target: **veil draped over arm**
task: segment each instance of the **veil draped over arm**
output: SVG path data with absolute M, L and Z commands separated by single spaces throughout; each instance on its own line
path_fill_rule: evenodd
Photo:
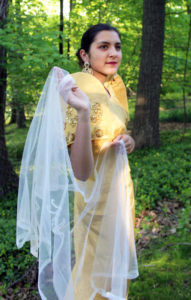
M 39 265 L 38 287 L 41 298 L 49 300 L 75 300 L 74 295 L 75 287 L 80 277 L 85 262 L 85 254 L 88 237 L 99 202 L 100 195 L 104 193 L 108 172 L 111 173 L 111 181 L 109 185 L 109 191 L 105 196 L 104 213 L 101 219 L 101 223 L 90 280 L 93 292 L 89 300 L 93 300 L 97 293 L 111 300 L 117 300 L 126 299 L 126 287 L 127 279 L 132 279 L 138 277 L 138 272 L 131 207 L 128 188 L 128 160 L 124 145 L 121 141 L 118 147 L 110 147 L 110 143 L 104 144 L 102 151 L 102 160 L 98 154 L 96 165 L 100 168 L 94 170 L 95 182 L 91 190 L 87 189 L 86 182 L 77 181 L 74 176 L 67 147 L 64 131 L 65 116 L 67 104 L 59 96 L 57 76 L 54 67 L 49 74 L 45 84 L 30 127 L 25 146 L 21 166 L 18 199 L 17 222 L 17 246 L 21 248 L 26 241 L 30 241 L 30 248 L 32 255 L 38 257 Z M 80 263 L 74 279 L 72 275 L 72 262 L 74 254 L 73 243 L 73 234 L 75 229 L 81 222 L 85 222 L 86 228 L 84 243 L 80 258 Z M 78 219 L 74 221 L 70 213 L 71 192 L 78 192 L 82 194 L 86 205 Z M 112 154 L 114 158 L 114 165 L 109 158 Z M 63 70 L 64 75 L 68 75 L 68 72 Z

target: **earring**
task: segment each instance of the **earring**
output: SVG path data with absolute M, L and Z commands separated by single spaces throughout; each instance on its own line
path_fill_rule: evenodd
M 84 62 L 84 68 L 82 69 L 82 73 L 83 72 L 93 75 L 93 71 L 90 66 L 89 62 Z

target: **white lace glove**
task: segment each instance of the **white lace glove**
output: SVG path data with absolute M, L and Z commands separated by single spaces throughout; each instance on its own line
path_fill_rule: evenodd
M 68 104 L 69 94 L 74 86 L 75 88 L 75 81 L 72 77 L 72 76 L 68 74 L 69 75 L 64 75 L 63 70 L 57 67 L 54 67 L 54 69 L 56 72 L 58 80 L 58 90 L 63 99 Z
M 66 102 L 73 107 L 78 111 L 79 111 L 82 109 L 89 109 L 89 98 L 85 95 L 87 94 L 83 93 L 75 83 L 75 81 L 72 77 L 71 75 L 64 75 L 63 70 L 57 67 L 53 67 L 56 72 L 58 80 L 58 90 L 60 94 L 64 100 Z

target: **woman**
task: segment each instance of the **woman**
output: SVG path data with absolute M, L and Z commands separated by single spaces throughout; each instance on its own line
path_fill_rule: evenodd
M 78 89 L 74 90 L 74 95 L 78 97 L 69 102 L 77 111 L 68 108 L 68 119 L 71 123 L 67 122 L 65 130 L 67 141 L 71 148 L 71 152 L 70 156 L 75 176 L 80 180 L 88 180 L 90 187 L 95 179 L 91 176 L 97 156 L 103 144 L 107 141 L 112 142 L 111 147 L 115 147 L 120 139 L 123 141 L 128 154 L 133 151 L 135 144 L 134 140 L 128 133 L 126 129 L 128 118 L 128 111 L 125 87 L 120 77 L 116 74 L 122 58 L 121 43 L 119 32 L 114 28 L 106 24 L 98 24 L 88 29 L 82 37 L 81 46 L 77 53 L 80 65 L 84 65 L 83 73 L 77 73 L 72 75 L 75 80 L 78 87 L 90 98 L 91 107 L 86 96 L 79 104 Z M 89 299 L 92 293 L 89 278 L 93 260 L 100 223 L 96 220 L 89 238 L 90 242 L 90 250 L 87 245 L 85 261 L 89 263 L 85 266 L 83 274 L 79 283 L 75 291 L 76 299 L 82 300 Z M 78 252 L 80 252 L 80 245 L 84 243 L 83 234 L 83 227 L 86 226 L 82 223 L 77 228 L 75 233 L 77 237 L 73 239 L 79 241 L 75 245 L 77 260 L 74 272 L 77 268 L 78 262 Z M 75 200 L 75 216 L 77 219 L 85 205 L 82 196 L 76 193 Z M 133 215 L 134 215 L 133 185 L 129 174 L 129 185 L 131 196 Z M 95 299 L 106 299 L 97 294 Z M 104 208 L 101 206 L 100 214 L 104 214 Z M 104 195 L 100 201 L 104 203 Z M 108 107 L 103 107 L 106 101 Z
M 65 120 L 65 133 L 67 145 L 70 149 L 70 160 L 67 155 L 62 159 L 64 145 L 60 138 L 61 124 L 58 129 L 59 117 L 59 111 L 55 112 L 58 101 L 52 103 L 51 99 L 57 94 L 52 79 L 46 83 L 42 96 L 46 94 L 46 102 L 42 109 L 36 111 L 38 119 L 42 110 L 45 117 L 34 126 L 31 136 L 31 143 L 28 141 L 24 156 L 21 172 L 18 213 L 17 244 L 20 248 L 26 240 L 31 240 L 31 251 L 35 256 L 39 250 L 39 289 L 42 299 L 87 300 L 95 300 L 108 299 L 113 300 L 126 299 L 129 280 L 138 276 L 135 246 L 133 233 L 134 215 L 134 202 L 133 187 L 125 151 L 129 154 L 133 151 L 135 144 L 133 138 L 127 133 L 128 110 L 125 86 L 117 72 L 122 58 L 120 34 L 116 29 L 107 24 L 98 24 L 89 28 L 83 35 L 80 48 L 77 53 L 80 65 L 84 67 L 83 72 L 71 74 L 73 82 L 67 85 L 63 84 L 65 77 L 61 69 L 53 68 L 57 78 L 56 88 L 63 99 L 68 101 L 67 108 L 62 99 L 63 113 L 63 120 Z M 68 190 L 75 190 L 74 205 L 74 227 L 72 231 L 74 235 L 75 263 L 72 273 L 68 264 L 70 253 L 68 226 L 69 219 L 68 215 L 64 215 L 68 205 L 66 201 Z M 22 177 L 22 173 L 33 181 L 31 192 L 24 193 L 26 185 L 25 181 Z M 38 145 L 29 157 L 27 155 L 34 139 Z M 28 205 L 22 204 L 30 193 L 32 195 Z M 23 172 L 33 165 L 32 175 Z M 55 171 L 58 165 L 63 165 L 64 171 Z M 69 173 L 69 182 L 66 178 L 65 173 Z M 46 141 L 42 146 L 41 137 Z M 29 218 L 33 222 L 26 224 Z M 29 206 L 32 213 L 28 215 Z M 78 181 L 76 184 L 73 174 Z M 72 166 L 72 172 L 70 168 L 70 161 Z

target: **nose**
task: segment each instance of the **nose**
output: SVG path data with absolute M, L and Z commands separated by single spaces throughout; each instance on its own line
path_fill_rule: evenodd
M 110 48 L 109 55 L 111 57 L 115 56 L 113 57 L 117 56 L 118 53 L 115 46 L 111 46 Z

